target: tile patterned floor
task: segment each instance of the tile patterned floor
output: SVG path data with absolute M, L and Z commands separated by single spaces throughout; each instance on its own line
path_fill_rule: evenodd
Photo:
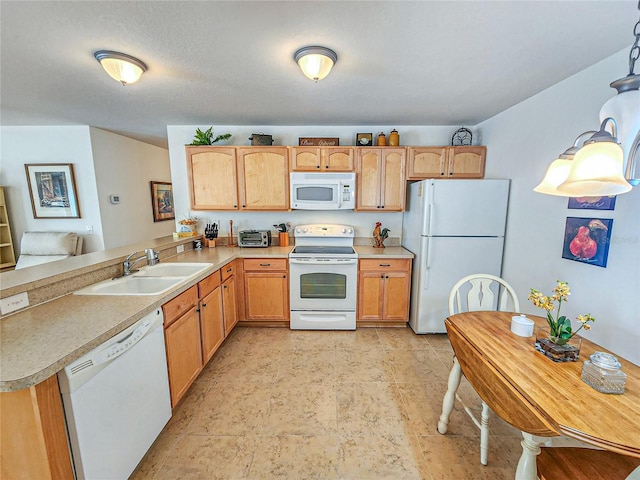
M 174 411 L 173 417 L 133 474 L 131 479 L 362 479 L 493 480 L 512 479 L 521 450 L 519 433 L 494 415 L 491 421 L 489 464 L 483 467 L 479 461 L 479 432 L 456 402 L 447 435 L 439 435 L 436 428 L 453 352 L 446 335 L 416 335 L 408 328 L 362 328 L 353 332 L 293 331 L 282 328 L 238 328 L 231 334 Z M 469 404 L 479 405 L 479 398 L 464 379 L 459 392 Z

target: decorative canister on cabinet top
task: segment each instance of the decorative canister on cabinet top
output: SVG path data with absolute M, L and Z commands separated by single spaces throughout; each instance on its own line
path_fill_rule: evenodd
M 384 133 L 385 132 L 380 132 L 377 139 L 377 145 L 380 146 L 387 146 L 386 137 Z
M 394 129 L 389 133 L 388 144 L 390 146 L 399 146 L 400 141 L 399 136 L 399 134 L 396 129 Z

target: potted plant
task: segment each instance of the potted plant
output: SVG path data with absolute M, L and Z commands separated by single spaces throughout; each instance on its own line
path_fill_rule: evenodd
M 203 131 L 197 127 L 194 138 L 190 145 L 196 146 L 197 145 L 211 145 L 219 141 L 224 140 L 228 140 L 232 135 L 228 133 L 226 134 L 218 135 L 214 140 L 213 135 L 213 127 Z
M 574 337 L 581 329 L 589 330 L 592 326 L 588 323 L 596 320 L 589 314 L 580 315 L 575 318 L 580 324 L 579 328 L 573 332 L 570 320 L 565 316 L 560 314 L 562 303 L 567 302 L 570 291 L 568 282 L 558 281 L 551 296 L 546 296 L 531 287 L 528 298 L 533 305 L 546 311 L 548 329 L 542 330 L 538 328 L 536 332 L 536 349 L 553 360 L 559 362 L 578 360 L 581 341 L 580 337 Z M 551 313 L 556 310 L 555 318 Z M 557 310 L 553 303 L 557 301 Z

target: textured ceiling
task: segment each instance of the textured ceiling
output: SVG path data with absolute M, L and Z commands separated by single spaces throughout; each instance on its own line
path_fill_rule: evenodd
M 166 125 L 473 125 L 496 114 L 575 73 L 631 45 L 633 26 L 638 16 L 637 1 L 365 1 L 223 1 L 1 1 L 0 6 L 1 125 L 90 125 L 166 147 Z M 123 87 L 108 77 L 93 57 L 93 52 L 102 49 L 121 51 L 142 59 L 150 68 L 137 84 Z M 291 57 L 298 48 L 316 43 L 336 50 L 339 59 L 330 76 L 316 84 L 304 77 Z

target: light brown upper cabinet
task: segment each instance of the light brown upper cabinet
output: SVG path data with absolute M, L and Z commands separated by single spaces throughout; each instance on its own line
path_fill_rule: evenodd
M 238 189 L 237 172 L 236 149 L 232 147 L 186 146 L 187 168 L 191 210 L 238 210 Z
M 365 211 L 403 211 L 406 191 L 405 170 L 406 148 L 357 148 L 356 169 L 357 195 L 356 210 Z
M 479 179 L 484 177 L 486 146 L 462 146 L 458 147 L 408 147 L 407 180 L 420 180 L 430 178 L 466 178 Z
M 289 210 L 289 164 L 287 147 L 255 147 L 253 148 L 237 148 L 238 164 L 238 170 L 240 209 L 245 210 Z
M 291 169 L 294 171 L 354 171 L 354 151 L 353 147 L 291 147 Z

